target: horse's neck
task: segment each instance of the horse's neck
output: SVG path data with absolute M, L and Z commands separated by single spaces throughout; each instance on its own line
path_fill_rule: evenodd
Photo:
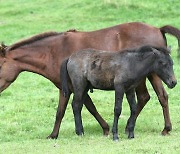
M 33 72 L 44 76 L 48 78 L 49 78 L 47 74 L 49 73 L 47 71 L 48 63 L 47 61 L 50 53 L 46 52 L 41 52 L 43 51 L 37 52 L 39 51 L 34 51 L 19 49 L 17 49 L 13 51 L 9 51 L 11 52 L 10 54 L 13 60 L 14 59 L 16 61 L 18 66 L 20 70 L 20 72 L 25 71 Z

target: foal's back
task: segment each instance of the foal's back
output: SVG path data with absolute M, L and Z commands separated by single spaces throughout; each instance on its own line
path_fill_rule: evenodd
M 126 76 L 126 70 L 132 68 L 129 66 L 131 62 L 128 59 L 132 56 L 135 62 L 137 57 L 136 58 L 137 53 L 134 50 L 136 49 L 128 50 L 131 52 L 127 52 L 124 50 L 122 50 L 118 52 L 114 52 L 106 51 L 91 49 L 86 49 L 81 51 L 80 51 L 71 55 L 67 66 L 68 72 L 71 78 L 72 77 L 74 78 L 70 80 L 74 80 L 77 75 L 77 77 L 79 81 L 80 82 L 88 80 L 94 88 L 106 90 L 110 90 L 114 89 L 114 83 L 115 77 L 120 78 L 117 76 L 125 74 Z M 78 83 L 77 79 L 76 80 Z

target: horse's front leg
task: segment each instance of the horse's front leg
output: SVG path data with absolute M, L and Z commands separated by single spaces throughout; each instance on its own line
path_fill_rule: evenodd
M 150 96 L 147 89 L 146 85 L 146 81 L 145 79 L 141 81 L 141 82 L 136 89 L 137 101 L 138 99 L 137 107 L 136 118 L 136 120 L 142 110 L 149 100 L 150 98 Z M 129 134 L 128 127 L 129 123 L 129 119 L 128 119 L 125 131 L 128 135 Z
M 130 91 L 126 92 L 126 96 L 129 104 L 131 113 L 130 117 L 128 121 L 129 121 L 128 127 L 127 128 L 129 133 L 128 138 L 134 138 L 134 130 L 136 118 L 135 114 L 136 116 L 136 110 L 137 110 L 136 106 L 135 93 L 135 89 L 131 89 L 133 90 L 128 90 Z
M 108 135 L 109 133 L 109 126 L 106 122 L 101 116 L 98 112 L 89 95 L 87 95 L 86 100 L 85 98 L 84 104 L 88 110 L 95 118 L 99 123 L 101 126 L 103 130 L 104 135 Z
M 46 138 L 57 139 L 59 132 L 60 127 L 62 119 L 63 119 L 65 112 L 69 99 L 70 96 L 64 97 L 62 91 L 59 90 L 59 104 L 57 109 L 56 118 L 54 125 L 54 127 L 52 133 Z
M 166 135 L 170 133 L 168 132 L 172 130 L 172 127 L 170 117 L 169 111 L 168 100 L 168 96 L 164 88 L 161 80 L 156 74 L 153 74 L 148 77 L 148 78 L 152 85 L 158 97 L 158 98 L 163 110 L 164 119 L 165 123 L 165 126 L 162 132 L 162 135 Z
M 124 89 L 119 85 L 115 87 L 115 99 L 114 114 L 114 118 L 112 131 L 113 135 L 113 139 L 114 141 L 118 141 L 119 140 L 118 133 L 118 123 L 119 117 L 121 113 L 122 109 L 122 102 L 124 93 Z

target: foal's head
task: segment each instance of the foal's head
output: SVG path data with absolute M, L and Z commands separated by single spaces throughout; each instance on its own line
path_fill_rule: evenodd
M 157 73 L 157 74 L 169 88 L 174 88 L 177 83 L 176 77 L 175 77 L 173 69 L 173 63 L 172 59 L 170 55 L 170 51 L 164 48 L 152 48 L 152 50 L 155 55 L 155 61 L 154 68 L 154 72 Z

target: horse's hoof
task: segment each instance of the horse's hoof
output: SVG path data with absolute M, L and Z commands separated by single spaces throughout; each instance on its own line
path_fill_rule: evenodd
M 103 134 L 104 136 L 108 136 L 109 134 L 109 128 L 107 128 L 103 130 Z
M 108 124 L 106 122 L 106 125 L 102 127 L 103 131 L 103 135 L 106 136 L 110 135 L 109 134 L 110 129 Z
M 169 131 L 165 130 L 164 129 L 161 133 L 162 136 L 165 136 L 170 135 Z
M 46 138 L 49 139 L 57 139 L 58 137 L 58 135 L 55 135 L 51 134 Z

